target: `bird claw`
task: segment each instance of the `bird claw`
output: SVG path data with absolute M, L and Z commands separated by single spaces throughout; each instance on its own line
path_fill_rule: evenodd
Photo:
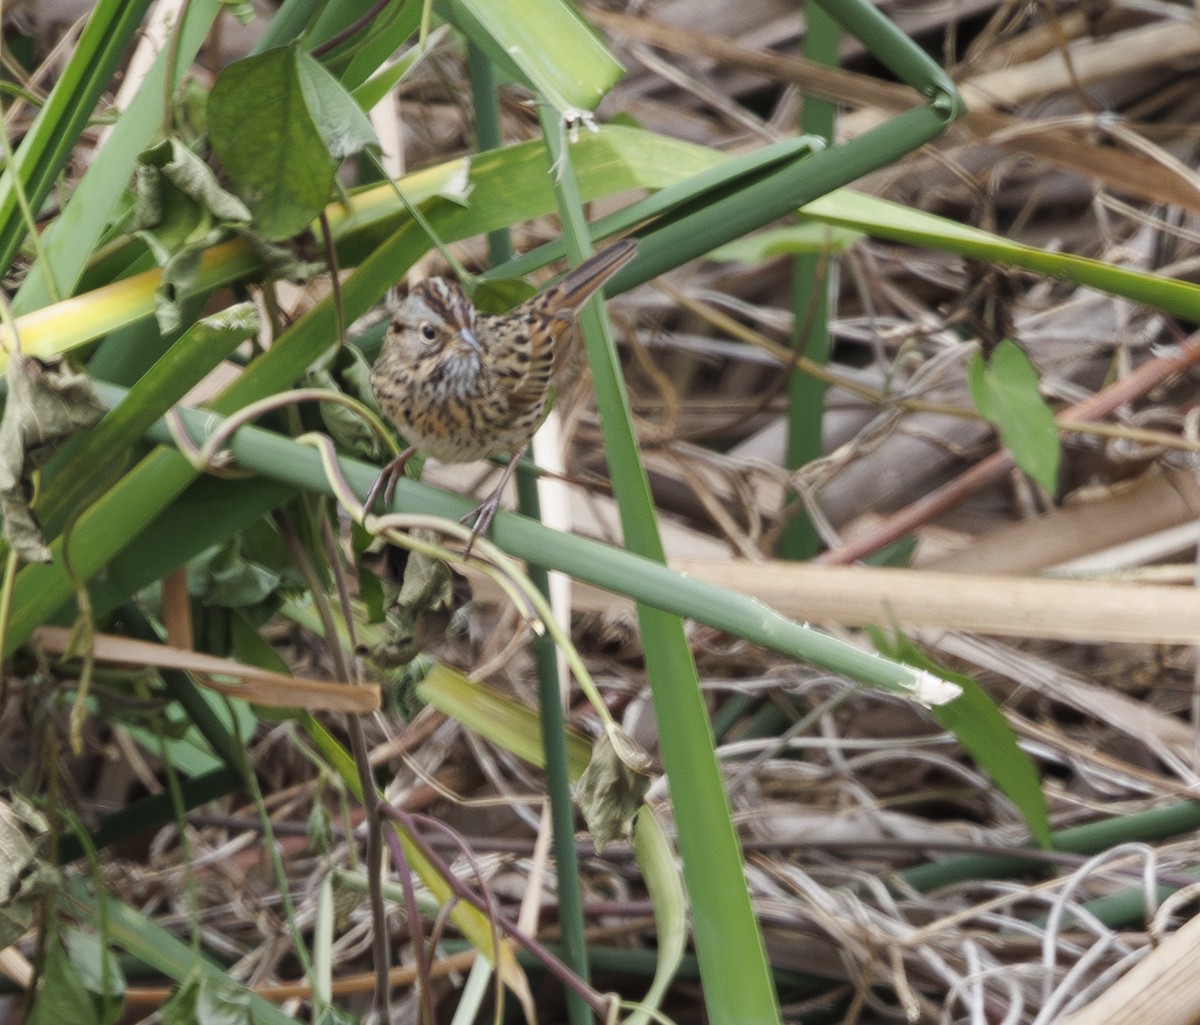
M 364 515 L 369 514 L 373 509 L 378 499 L 382 496 L 385 509 L 391 505 L 397 483 L 404 473 L 405 466 L 416 450 L 410 447 L 383 467 L 368 492 L 364 502 Z
M 499 489 L 489 496 L 482 504 L 460 519 L 460 523 L 464 524 L 473 520 L 472 527 L 465 546 L 463 554 L 464 558 L 469 557 L 475 541 L 479 536 L 488 536 L 492 522 L 499 507 L 500 499 Z

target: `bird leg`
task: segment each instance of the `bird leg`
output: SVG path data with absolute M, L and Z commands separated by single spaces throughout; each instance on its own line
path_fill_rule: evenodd
M 405 467 L 408 461 L 417 451 L 415 446 L 408 448 L 382 468 L 366 497 L 364 505 L 364 515 L 371 512 L 378 498 L 382 495 L 385 507 L 390 506 L 397 482 L 403 476 Z
M 499 508 L 501 496 L 512 476 L 527 446 L 523 447 L 512 455 L 503 470 L 497 485 L 481 505 L 460 520 L 464 525 L 467 521 L 474 520 L 464 551 L 464 557 L 468 557 L 476 539 L 479 535 L 487 536 L 495 515 Z

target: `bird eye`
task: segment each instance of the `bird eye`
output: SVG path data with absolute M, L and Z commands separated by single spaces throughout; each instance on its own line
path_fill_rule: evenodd
M 432 342 L 436 340 L 437 334 L 435 327 L 429 322 L 422 322 L 419 326 L 418 330 L 422 338 L 428 342 Z

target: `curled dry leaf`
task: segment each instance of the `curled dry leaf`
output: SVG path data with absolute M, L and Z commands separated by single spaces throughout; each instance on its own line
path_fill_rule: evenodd
M 634 819 L 651 781 L 650 775 L 651 759 L 619 726 L 611 723 L 593 746 L 592 756 L 577 785 L 577 797 L 581 811 L 593 836 L 594 846 L 598 852 L 612 839 L 632 837 Z
M 44 817 L 25 799 L 11 792 L 0 795 L 0 895 L 0 948 L 8 947 L 28 931 L 36 913 L 41 911 L 44 895 L 61 884 L 57 868 L 42 859 L 42 850 L 49 835 L 49 827 Z
M 51 556 L 32 508 L 33 491 L 32 476 L 75 432 L 95 425 L 104 414 L 105 408 L 96 395 L 87 374 L 76 370 L 62 357 L 44 359 L 18 355 L 10 360 L 6 374 L 8 396 L 0 426 L 0 512 L 3 516 L 5 539 L 22 559 L 31 562 L 50 562 Z
M 379 668 L 388 669 L 406 665 L 423 650 L 438 641 L 444 636 L 454 610 L 463 602 L 462 596 L 456 595 L 454 579 L 445 562 L 418 551 L 409 552 L 392 545 L 387 545 L 369 556 L 370 568 L 379 575 L 385 596 L 383 637 L 370 651 L 370 658 Z M 414 531 L 415 535 L 426 541 L 436 541 L 436 535 L 430 531 Z

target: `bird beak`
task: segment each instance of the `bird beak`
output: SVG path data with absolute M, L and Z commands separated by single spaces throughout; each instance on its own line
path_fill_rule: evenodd
M 459 330 L 458 337 L 464 344 L 478 354 L 482 355 L 482 346 L 476 335 L 472 329 L 464 327 Z

